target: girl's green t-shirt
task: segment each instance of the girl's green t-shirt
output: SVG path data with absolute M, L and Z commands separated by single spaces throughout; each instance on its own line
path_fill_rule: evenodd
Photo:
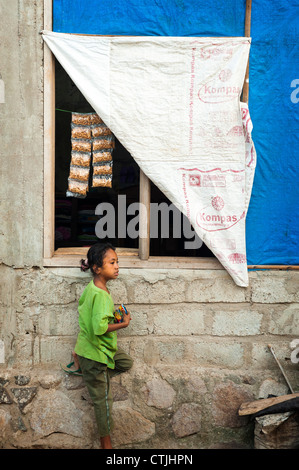
M 79 325 L 80 329 L 75 348 L 75 352 L 81 356 L 92 360 L 106 364 L 109 368 L 114 369 L 115 365 L 114 360 L 114 356 L 117 349 L 117 336 L 116 331 L 107 332 L 108 324 L 114 322 L 114 304 L 111 295 L 107 292 L 95 286 L 93 279 L 86 287 L 82 295 L 79 300 L 78 310 L 79 314 Z

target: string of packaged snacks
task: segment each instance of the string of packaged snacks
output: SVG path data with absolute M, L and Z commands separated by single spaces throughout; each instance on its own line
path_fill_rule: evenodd
M 112 188 L 112 168 L 113 166 L 112 153 L 115 146 L 115 140 L 114 136 L 110 130 L 96 113 L 78 113 L 72 112 L 71 129 L 71 159 L 69 176 L 68 181 L 68 189 L 65 195 L 72 197 L 85 198 L 89 189 L 90 173 L 92 168 L 91 182 L 93 188 L 100 187 Z

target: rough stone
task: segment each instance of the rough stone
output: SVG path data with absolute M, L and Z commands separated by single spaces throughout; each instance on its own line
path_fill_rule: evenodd
M 18 375 L 14 377 L 15 379 L 15 384 L 18 385 L 27 385 L 30 381 L 30 376 Z
M 6 404 L 11 404 L 12 402 L 12 401 L 7 391 L 1 386 L 0 387 L 0 405 L 1 403 Z
M 185 403 L 180 407 L 174 415 L 172 419 L 172 428 L 174 433 L 176 437 L 180 438 L 194 434 L 199 432 L 201 428 L 201 406 L 195 403 Z
M 159 378 L 154 378 L 146 384 L 147 400 L 147 405 L 155 407 L 160 409 L 167 408 L 171 407 L 176 394 L 175 390 L 169 385 L 166 381 Z
M 233 428 L 238 428 L 243 426 L 248 423 L 248 418 L 239 416 L 238 413 L 240 406 L 243 402 L 255 400 L 252 394 L 251 394 L 241 386 L 237 385 L 230 381 L 229 382 L 221 384 L 214 389 L 212 413 L 214 417 L 215 424 L 218 426 Z
M 124 386 L 119 383 L 115 382 L 115 380 L 112 380 L 111 383 L 111 389 L 114 402 L 115 401 L 125 401 L 128 397 L 129 395 L 128 390 Z
M 155 424 L 147 419 L 138 412 L 120 402 L 115 402 L 113 409 L 113 417 L 115 424 L 114 430 L 111 436 L 113 444 L 116 446 L 136 443 L 146 441 L 155 434 Z
M 7 379 L 3 378 L 0 377 L 0 388 L 2 385 L 2 387 L 8 383 L 9 381 Z
M 14 431 L 15 432 L 19 431 L 19 430 L 23 432 L 27 432 L 27 428 L 21 416 L 20 416 L 13 420 L 12 419 L 11 425 L 12 423 L 12 428 Z
M 41 390 L 35 401 L 26 407 L 24 411 L 27 415 L 29 412 L 29 419 L 31 427 L 34 432 L 34 439 L 48 436 L 53 433 L 63 433 L 77 437 L 83 437 L 83 424 L 82 420 L 84 414 L 81 410 L 77 409 L 73 401 L 60 391 L 51 389 L 49 390 Z
M 9 428 L 11 420 L 11 416 L 9 412 L 5 410 L 1 409 L 0 410 L 0 431 L 1 429 L 0 436 L 0 445 L 2 445 L 3 444 L 7 434 L 9 432 Z
M 13 394 L 19 406 L 20 410 L 23 410 L 26 405 L 32 401 L 37 392 L 37 387 L 27 387 L 25 388 L 12 388 L 11 391 Z
M 263 381 L 259 389 L 258 399 L 259 398 L 268 398 L 269 395 L 279 396 L 284 395 L 288 393 L 288 386 L 280 383 L 271 378 L 268 378 Z
M 48 389 L 57 387 L 62 380 L 61 374 L 57 374 L 59 373 L 55 374 L 45 374 L 40 377 L 39 380 L 40 385 L 45 389 Z

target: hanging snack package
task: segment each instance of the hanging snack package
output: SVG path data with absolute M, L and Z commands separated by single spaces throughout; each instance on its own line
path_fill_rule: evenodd
M 67 196 L 82 198 L 86 197 L 89 186 L 89 181 L 91 166 L 91 154 L 93 159 L 93 164 L 92 187 L 101 187 L 112 188 L 112 152 L 115 146 L 115 138 L 111 131 L 96 113 L 72 113 L 71 128 L 71 157 Z
M 112 162 L 106 162 L 108 163 L 99 164 L 95 164 L 93 167 L 93 174 L 96 175 L 112 175 Z
M 93 152 L 93 164 L 101 163 L 106 162 L 112 162 L 112 152 L 110 151 L 103 150 L 101 151 Z
M 91 126 L 97 125 L 100 124 L 104 124 L 102 120 L 99 116 L 98 114 L 94 113 L 90 113 L 89 116 L 89 122 Z
M 91 126 L 91 114 L 89 113 L 79 113 L 73 112 L 72 115 L 72 124 L 77 125 Z
M 97 125 L 92 129 L 92 134 L 94 138 L 93 143 L 93 169 L 92 186 L 97 187 L 112 188 L 112 167 L 113 169 L 112 153 L 115 146 L 115 139 L 113 133 L 103 123 L 101 126 Z
M 90 172 L 89 168 L 87 168 L 75 165 L 71 165 L 70 168 L 70 173 L 69 178 L 72 179 L 82 181 L 87 181 L 88 183 L 89 176 L 89 172 Z
M 73 139 L 90 139 L 92 136 L 92 131 L 90 127 L 89 126 L 77 125 L 72 123 L 71 126 L 71 134 Z
M 112 135 L 112 133 L 110 129 L 106 126 L 103 124 L 101 125 L 97 124 L 99 125 L 94 125 L 91 130 L 92 136 L 93 138 L 97 138 L 103 136 Z
M 93 175 L 92 184 L 93 187 L 99 187 L 112 188 L 112 175 Z
M 69 197 L 85 198 L 89 187 L 89 179 L 91 162 L 92 142 L 91 117 L 91 113 L 72 113 L 71 130 L 71 156 L 70 169 L 68 181 L 68 188 L 66 195 Z
M 103 136 L 93 140 L 93 150 L 95 151 L 107 149 L 114 149 L 115 145 L 114 136 L 112 135 L 106 135 L 108 136 Z
M 71 141 L 72 151 L 81 152 L 91 152 L 92 145 L 92 141 L 89 139 L 76 139 L 72 138 Z
M 86 167 L 90 168 L 91 158 L 91 152 L 84 153 L 82 152 L 78 152 L 72 151 L 71 154 L 71 165 L 81 166 L 82 167 Z
M 85 198 L 87 194 L 88 188 L 88 181 L 83 182 L 69 178 L 68 181 L 68 191 L 66 192 L 66 196 L 71 197 Z

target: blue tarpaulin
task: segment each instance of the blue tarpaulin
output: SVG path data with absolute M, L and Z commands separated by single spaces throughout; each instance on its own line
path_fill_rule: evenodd
M 299 25 L 298 21 L 299 5 L 295 0 L 260 0 L 252 1 L 251 34 L 252 42 L 250 56 L 249 108 L 253 124 L 253 139 L 257 154 L 257 165 L 246 225 L 247 260 L 249 265 L 299 265 L 298 238 L 299 240 L 298 204 L 299 188 L 299 157 L 297 153 L 299 129 L 299 74 L 297 69 L 299 54 L 298 35 Z M 111 3 L 100 0 L 91 0 L 84 2 L 77 0 L 53 0 L 53 30 L 57 32 L 108 35 L 157 36 L 244 36 L 245 0 L 221 0 L 217 2 L 210 0 L 203 1 L 185 0 L 152 1 L 146 0 L 115 0 Z

